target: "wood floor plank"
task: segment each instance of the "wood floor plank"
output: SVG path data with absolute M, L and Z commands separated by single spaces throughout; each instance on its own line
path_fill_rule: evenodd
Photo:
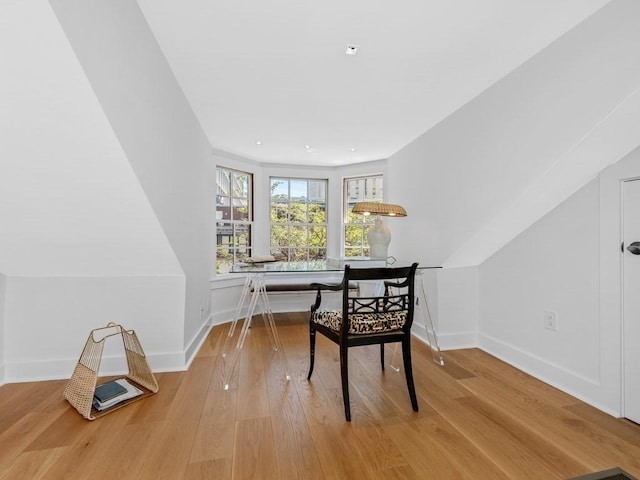
M 278 478 L 278 468 L 270 417 L 261 418 L 243 418 L 238 421 L 235 435 L 234 446 L 233 479 L 245 479 L 268 480 Z
M 0 480 L 11 480 L 20 479 L 39 480 L 43 478 L 46 473 L 51 467 L 61 456 L 66 451 L 66 447 L 61 447 L 44 450 L 34 451 L 26 451 L 20 454 L 19 456 L 9 469 L 0 474 Z
M 0 386 L 0 480 L 132 479 L 211 480 L 297 479 L 328 480 L 357 478 L 367 480 L 410 479 L 558 480 L 617 466 L 640 478 L 640 425 L 610 416 L 518 370 L 477 348 L 444 352 L 445 367 L 435 364 L 428 346 L 416 340 L 411 347 L 420 412 L 412 412 L 403 370 L 380 369 L 378 347 L 351 348 L 349 361 L 352 422 L 345 422 L 337 346 L 319 335 L 313 379 L 306 381 L 309 363 L 308 312 L 275 315 L 284 349 L 274 353 L 261 318 L 254 319 L 229 391 L 223 389 L 224 363 L 220 352 L 229 325 L 213 327 L 188 371 L 157 374 L 160 392 L 92 422 L 85 420 L 61 397 L 66 381 L 13 384 Z M 288 361 L 291 380 L 284 378 L 284 357 Z M 387 346 L 387 365 L 391 364 L 392 350 Z M 401 363 L 399 351 L 394 362 Z
M 33 443 L 49 426 L 57 420 L 57 416 L 48 413 L 28 412 L 21 418 L 0 433 L 0 445 L 4 446 L 0 450 L 0 472 L 4 472 L 8 470 L 14 462 L 23 452 L 27 451 L 27 447 Z

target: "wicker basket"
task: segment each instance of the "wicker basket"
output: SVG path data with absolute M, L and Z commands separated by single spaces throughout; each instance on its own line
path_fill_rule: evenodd
M 89 335 L 83 351 L 72 375 L 64 390 L 64 398 L 84 417 L 89 420 L 93 420 L 135 401 L 139 400 L 155 393 L 159 390 L 157 382 L 147 363 L 145 355 L 136 334 L 133 330 L 125 330 L 122 326 L 112 322 L 105 327 L 92 330 Z M 99 411 L 92 407 L 93 397 L 97 382 L 100 364 L 106 339 L 115 336 L 120 336 L 123 342 L 128 366 L 128 374 L 124 378 L 144 392 L 142 395 L 121 402 L 107 409 Z M 98 342 L 95 338 L 95 334 L 107 330 L 113 331 L 104 335 Z

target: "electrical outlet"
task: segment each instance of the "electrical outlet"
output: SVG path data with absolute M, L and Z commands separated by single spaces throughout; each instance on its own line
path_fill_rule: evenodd
M 545 310 L 544 313 L 544 326 L 545 328 L 553 331 L 557 331 L 557 316 L 556 312 Z

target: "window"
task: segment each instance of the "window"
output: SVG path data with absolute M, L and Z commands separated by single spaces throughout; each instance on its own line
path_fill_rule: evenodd
M 252 203 L 253 176 L 249 173 L 224 168 L 216 168 L 216 182 L 217 186 L 216 197 L 216 273 L 227 273 L 233 263 L 241 261 L 245 258 L 251 256 L 252 240 L 252 222 L 253 218 Z
M 369 176 L 353 178 L 345 178 L 343 186 L 343 195 L 344 203 L 343 207 L 344 237 L 343 253 L 345 257 L 352 257 L 369 256 L 369 248 L 367 238 L 367 233 L 376 221 L 374 217 L 351 213 L 351 210 L 356 203 L 361 201 L 378 202 L 383 202 L 383 179 L 382 175 Z
M 270 252 L 274 257 L 290 261 L 305 261 L 322 259 L 326 258 L 327 236 L 327 180 L 280 178 L 271 178 L 270 179 Z

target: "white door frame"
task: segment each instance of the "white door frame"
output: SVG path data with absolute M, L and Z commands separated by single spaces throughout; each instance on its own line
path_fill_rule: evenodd
M 635 149 L 621 160 L 603 171 L 599 176 L 600 190 L 600 309 L 600 349 L 599 353 L 600 362 L 599 381 L 594 396 L 595 406 L 617 417 L 624 416 L 623 374 L 622 275 L 622 257 L 620 248 L 622 231 L 622 186 L 624 181 L 640 177 L 640 149 Z
M 624 189 L 625 184 L 629 182 L 640 182 L 640 176 L 620 180 L 620 186 L 620 241 L 621 245 L 620 260 L 620 271 L 621 293 L 620 297 L 621 307 L 621 395 L 621 416 L 626 416 L 627 411 L 626 406 L 626 381 L 625 346 L 624 335 L 626 331 L 625 323 L 629 319 L 625 319 L 624 312 L 625 299 L 624 268 L 626 244 L 623 244 L 624 238 L 624 221 L 625 216 Z

